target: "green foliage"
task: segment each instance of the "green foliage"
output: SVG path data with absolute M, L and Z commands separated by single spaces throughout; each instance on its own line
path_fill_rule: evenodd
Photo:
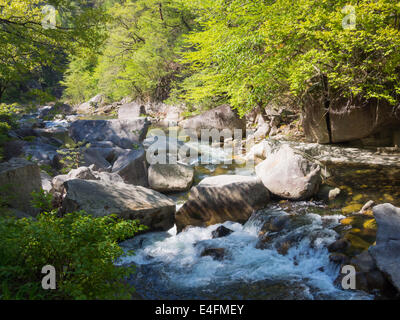
M 11 128 L 16 127 L 16 122 L 15 118 L 17 110 L 15 105 L 12 105 L 0 104 L 0 161 L 2 161 L 3 149 L 4 143 L 6 143 L 9 139 L 7 135 L 7 133 Z
M 89 5 L 93 1 L 81 0 L 76 1 L 62 0 L 53 0 L 44 2 L 40 0 L 0 0 L 0 100 L 5 92 L 11 90 L 14 96 L 21 93 L 14 89 L 27 86 L 27 82 L 34 74 L 36 78 L 36 86 L 44 82 L 42 78 L 52 78 L 47 75 L 49 69 L 53 74 L 65 68 L 64 58 L 65 54 L 74 52 L 79 47 L 95 48 L 101 44 L 103 40 L 101 36 L 101 24 L 105 19 L 104 11 L 101 7 Z M 28 93 L 36 98 L 39 103 L 52 98 L 50 93 L 44 88 L 31 87 Z M 56 25 L 42 27 L 51 10 L 45 10 L 45 5 L 52 5 L 55 9 Z
M 126 277 L 134 271 L 133 267 L 117 267 L 114 263 L 125 254 L 117 242 L 133 237 L 138 232 L 145 229 L 136 221 L 125 221 L 118 219 L 114 216 L 95 218 L 82 212 L 76 212 L 68 214 L 63 217 L 57 217 L 55 212 L 39 214 L 37 220 L 27 219 L 18 219 L 0 217 L 0 275 L 1 282 L 0 289 L 0 299 L 130 299 L 133 288 L 125 284 Z M 42 277 L 41 270 L 45 265 L 53 265 L 56 270 L 57 290 L 42 290 L 41 283 Z
M 49 212 L 53 210 L 53 198 L 52 194 L 46 192 L 42 189 L 38 192 L 32 192 L 32 206 L 37 209 L 41 210 L 42 214 L 44 212 Z
M 63 166 L 62 173 L 65 174 L 69 173 L 73 169 L 78 169 L 81 164 L 83 160 L 85 150 L 91 147 L 91 145 L 83 141 L 82 142 L 66 144 L 63 148 L 57 150 L 58 154 L 62 156 L 60 162 Z
M 97 64 L 98 57 L 92 53 L 86 50 L 82 50 L 80 54 L 72 57 L 69 66 L 62 83 L 66 88 L 64 92 L 64 97 L 69 100 L 72 104 L 78 104 L 88 100 L 97 94 L 97 80 L 94 75 L 94 70 Z
M 180 0 L 200 13 L 198 20 L 202 28 L 188 36 L 183 62 L 191 65 L 193 75 L 184 81 L 182 93 L 184 98 L 195 103 L 202 103 L 210 100 L 227 101 L 243 114 L 257 105 L 264 106 L 271 100 L 278 101 L 289 96 L 295 102 L 302 102 L 302 97 L 314 87 L 321 85 L 321 79 L 328 79 L 328 91 L 334 96 L 356 97 L 385 99 L 393 103 L 398 100 L 400 85 L 399 63 L 400 59 L 400 6 L 396 1 L 388 0 L 363 1 L 311 0 L 292 1 L 288 0 L 265 1 L 217 0 L 213 1 L 203 0 L 192 2 Z M 357 20 L 355 30 L 343 29 L 342 22 L 350 12 L 341 12 L 346 5 L 354 5 Z
M 108 38 L 101 54 L 97 59 L 86 53 L 73 57 L 64 84 L 67 88 L 65 92 L 65 96 L 75 102 L 83 102 L 99 92 L 106 94 L 111 100 L 118 100 L 128 95 L 134 98 L 162 100 L 167 98 L 174 82 L 180 77 L 181 66 L 177 61 L 179 49 L 182 43 L 182 36 L 192 29 L 193 19 L 192 13 L 176 0 L 126 0 L 116 4 L 110 8 L 108 12 L 111 17 L 107 26 Z

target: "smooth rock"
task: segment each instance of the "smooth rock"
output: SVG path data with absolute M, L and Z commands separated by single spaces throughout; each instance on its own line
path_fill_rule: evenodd
M 160 192 L 178 192 L 185 191 L 189 190 L 193 183 L 194 179 L 194 169 L 189 166 L 181 164 L 155 164 L 150 166 L 148 174 L 148 179 L 150 188 Z
M 50 175 L 46 172 L 42 170 L 41 169 L 40 176 L 41 176 L 42 188 L 44 191 L 49 192 L 52 190 L 52 179 Z
M 369 252 L 376 262 L 378 269 L 382 272 L 398 291 L 400 291 L 400 213 L 400 209 L 390 204 L 383 204 L 374 207 L 373 211 L 378 227 L 377 234 L 376 245 L 369 248 Z
M 368 251 L 365 251 L 351 259 L 351 264 L 354 265 L 359 272 L 370 272 L 377 269 L 377 266 L 374 260 L 371 255 Z
M 5 199 L 9 206 L 33 216 L 37 216 L 38 210 L 32 207 L 31 203 L 32 197 L 32 192 L 39 192 L 42 188 L 42 184 L 40 172 L 38 165 L 21 158 L 14 158 L 7 162 L 0 163 L 0 192 L 2 200 Z
M 64 190 L 64 183 L 67 181 L 76 179 L 87 180 L 99 180 L 108 183 L 124 183 L 123 178 L 119 174 L 115 173 L 102 172 L 94 171 L 90 168 L 84 167 L 80 167 L 80 168 L 72 170 L 66 175 L 61 175 L 57 176 L 52 179 L 52 187 L 53 192 L 60 193 L 62 194 Z
M 124 179 L 125 183 L 141 186 L 148 187 L 148 170 L 146 160 L 146 154 L 143 148 L 141 146 L 134 150 L 125 150 L 120 152 L 118 158 L 113 164 L 112 173 L 117 173 Z
M 231 176 L 224 175 L 207 178 L 201 181 L 199 185 L 191 189 L 188 200 L 176 214 L 177 231 L 180 232 L 188 225 L 197 226 L 209 226 L 230 221 L 243 223 L 247 221 L 253 212 L 266 206 L 269 201 L 269 193 L 260 180 L 255 177 L 241 176 Z
M 23 153 L 30 156 L 31 160 L 41 165 L 49 165 L 56 169 L 60 169 L 60 157 L 57 151 L 57 147 L 53 145 L 46 144 L 39 142 L 35 142 L 31 143 L 26 143 L 23 148 Z
M 53 191 L 58 193 L 62 193 L 64 189 L 64 182 L 68 180 L 68 175 L 57 175 L 59 176 L 55 176 L 52 180 L 52 189 Z
M 321 182 L 320 171 L 320 166 L 310 161 L 289 146 L 284 144 L 280 147 L 278 151 L 268 154 L 267 159 L 261 163 L 256 168 L 256 175 L 260 178 L 267 189 L 273 194 L 283 199 L 296 200 L 305 200 L 310 198 L 317 193 Z
M 359 213 L 362 214 L 363 214 L 370 210 L 375 206 L 375 202 L 372 200 L 371 200 L 367 202 L 362 208 Z
M 138 219 L 143 224 L 149 227 L 149 231 L 166 231 L 172 228 L 174 224 L 174 217 L 176 206 L 172 200 L 165 196 L 155 191 L 139 186 L 134 186 L 122 183 L 108 183 L 104 181 L 89 181 L 76 179 L 64 182 L 66 190 L 66 195 L 63 201 L 62 212 L 71 212 L 79 210 L 83 210 L 92 215 L 98 217 L 114 214 L 121 218 L 129 220 L 134 220 Z

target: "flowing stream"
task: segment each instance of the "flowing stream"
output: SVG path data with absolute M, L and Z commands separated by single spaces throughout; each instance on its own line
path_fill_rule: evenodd
M 335 241 L 341 225 L 339 221 L 343 216 L 319 203 L 307 202 L 290 202 L 287 211 L 278 203 L 271 203 L 266 209 L 255 212 L 245 225 L 229 222 L 222 224 L 235 232 L 226 237 L 212 240 L 212 232 L 221 225 L 216 225 L 205 228 L 191 228 L 177 235 L 176 227 L 166 232 L 158 232 L 141 235 L 120 245 L 125 249 L 133 250 L 134 254 L 128 255 L 117 263 L 122 266 L 134 264 L 137 272 L 131 276 L 128 282 L 136 288 L 136 299 L 372 299 L 373 297 L 363 292 L 341 290 L 333 283 L 340 273 L 339 266 L 329 261 L 329 253 L 326 246 Z M 201 146 L 202 152 L 209 154 L 210 164 L 196 164 L 196 183 L 208 176 L 227 174 L 254 175 L 254 167 L 231 165 L 216 165 L 217 160 L 225 159 L 220 149 L 205 146 Z M 266 220 L 278 216 L 289 216 L 289 226 L 277 235 L 265 250 L 257 249 L 259 231 Z M 206 248 L 224 248 L 225 256 L 222 261 L 218 261 L 209 256 L 202 257 L 201 253 Z M 187 198 L 187 192 L 171 196 L 179 208 Z M 292 244 L 285 255 L 278 253 L 278 247 L 287 242 Z
M 328 245 L 347 232 L 360 239 L 361 246 L 355 250 L 354 255 L 359 253 L 375 241 L 375 233 L 370 230 L 364 234 L 362 226 L 365 222 L 365 218 L 357 218 L 354 225 L 343 226 L 340 222 L 344 217 L 339 209 L 316 202 L 289 202 L 272 202 L 267 208 L 254 213 L 245 225 L 229 222 L 222 224 L 235 232 L 226 237 L 212 240 L 212 232 L 221 225 L 216 225 L 205 228 L 191 228 L 177 235 L 176 228 L 163 232 L 143 234 L 120 244 L 129 253 L 116 264 L 123 266 L 136 265 L 136 271 L 127 281 L 136 288 L 135 299 L 331 299 L 372 299 L 375 297 L 360 291 L 342 290 L 334 283 L 340 272 L 339 266 L 329 260 Z M 254 166 L 231 164 L 216 164 L 232 156 L 224 153 L 223 149 L 204 145 L 194 145 L 190 147 L 199 148 L 209 163 L 200 163 L 200 159 L 191 164 L 196 168 L 195 185 L 206 177 L 226 174 L 255 175 Z M 258 250 L 259 232 L 265 221 L 278 216 L 289 216 L 289 222 L 286 228 L 275 236 L 266 248 Z M 200 256 L 205 248 L 221 248 L 225 250 L 224 260 L 218 261 L 209 256 Z M 174 199 L 178 210 L 187 199 L 188 192 L 168 195 Z M 64 121 L 48 121 L 45 128 L 64 128 L 69 125 Z M 286 243 L 290 243 L 285 254 L 279 253 L 279 248 Z M 342 202 L 338 207 L 342 208 L 346 203 Z M 377 190 L 375 194 L 381 196 Z M 134 254 L 128 254 L 133 250 Z

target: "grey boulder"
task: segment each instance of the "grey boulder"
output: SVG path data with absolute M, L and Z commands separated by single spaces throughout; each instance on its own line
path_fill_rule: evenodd
M 310 198 L 318 192 L 321 183 L 320 166 L 308 160 L 301 154 L 293 149 L 288 145 L 284 144 L 276 151 L 268 155 L 266 160 L 260 163 L 256 168 L 256 174 L 262 181 L 267 189 L 273 194 L 283 199 L 296 200 L 305 200 Z
M 11 207 L 26 213 L 32 216 L 36 216 L 39 211 L 31 206 L 32 192 L 39 192 L 42 188 L 42 183 L 40 171 L 38 165 L 21 158 L 14 158 L 7 162 L 0 163 L 0 197 Z
M 79 210 L 83 210 L 95 217 L 100 217 L 115 214 L 119 217 L 128 220 L 140 220 L 141 223 L 149 227 L 149 231 L 165 231 L 170 229 L 174 226 L 175 203 L 167 197 L 155 191 L 138 186 L 134 186 L 123 183 L 111 183 L 103 181 L 91 181 L 74 179 L 64 182 L 66 190 L 66 195 L 63 200 L 62 212 L 71 212 Z
M 233 175 L 233 176 L 222 175 L 214 177 L 207 178 L 201 181 L 199 185 L 191 189 L 188 200 L 176 214 L 176 222 L 178 233 L 188 226 L 208 226 L 229 221 L 244 223 L 248 220 L 253 212 L 266 206 L 269 201 L 269 193 L 260 180 L 255 177 Z
M 133 120 L 79 120 L 72 123 L 69 130 L 70 137 L 76 142 L 83 141 L 90 143 L 110 142 L 114 145 L 124 149 L 131 149 L 144 140 L 146 136 L 150 123 L 145 117 Z
M 176 192 L 185 191 L 189 190 L 193 183 L 194 179 L 194 169 L 189 166 L 181 164 L 155 164 L 150 166 L 149 171 L 149 175 L 148 179 L 150 188 L 151 188 L 160 192 Z
M 398 291 L 400 291 L 400 214 L 400 209 L 390 204 L 383 204 L 374 207 L 373 212 L 377 222 L 378 227 L 377 234 L 376 245 L 369 248 L 369 253 L 371 254 L 375 261 L 379 270 L 385 275 Z

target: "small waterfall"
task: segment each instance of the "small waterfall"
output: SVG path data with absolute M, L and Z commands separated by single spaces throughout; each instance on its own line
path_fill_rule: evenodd
M 338 267 L 329 261 L 329 255 L 326 245 L 334 241 L 337 234 L 334 230 L 341 216 L 322 216 L 312 213 L 312 205 L 306 212 L 295 214 L 288 214 L 277 206 L 273 206 L 255 213 L 245 225 L 229 222 L 222 224 L 235 232 L 226 237 L 212 240 L 212 232 L 221 225 L 211 226 L 207 228 L 192 228 L 185 232 L 176 235 L 176 229 L 172 229 L 168 232 L 145 234 L 122 244 L 122 248 L 135 250 L 135 255 L 126 256 L 117 264 L 122 265 L 133 263 L 137 266 L 137 272 L 130 280 L 142 295 L 141 298 L 154 299 L 160 298 L 169 299 L 226 299 L 227 297 L 242 299 L 370 299 L 370 296 L 362 292 L 342 290 L 334 286 L 334 281 L 339 273 Z M 262 250 L 257 248 L 259 232 L 266 221 L 281 216 L 288 216 L 289 220 L 286 228 L 272 236 L 271 242 Z M 223 248 L 226 256 L 222 261 L 218 261 L 209 256 L 200 255 L 207 248 Z M 277 249 L 281 243 L 290 241 L 291 245 L 285 255 L 279 253 Z M 301 203 L 303 209 L 305 204 Z

